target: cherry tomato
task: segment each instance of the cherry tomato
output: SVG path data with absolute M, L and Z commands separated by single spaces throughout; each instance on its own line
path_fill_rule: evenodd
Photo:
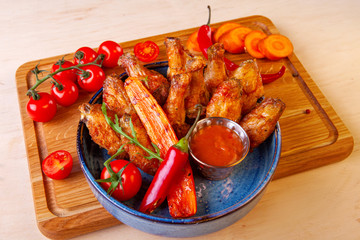
M 136 195 L 140 188 L 142 183 L 142 179 L 141 174 L 137 167 L 133 163 L 129 163 L 129 161 L 123 160 L 116 160 L 109 163 L 114 173 L 118 173 L 126 164 L 128 164 L 121 174 L 121 185 L 120 182 L 114 191 L 113 190 L 112 196 L 116 199 L 120 201 L 126 201 L 130 199 Z M 110 175 L 105 166 L 101 174 L 101 179 L 106 179 L 110 177 Z M 107 191 L 111 184 L 111 182 L 101 182 L 101 186 Z
M 134 52 L 137 58 L 141 61 L 145 62 L 149 62 L 154 60 L 158 57 L 159 53 L 159 48 L 157 44 L 151 41 L 147 41 L 145 42 L 136 44 L 134 48 Z
M 52 153 L 45 158 L 42 163 L 42 169 L 45 175 L 53 179 L 58 180 L 66 178 L 70 173 L 72 169 L 73 165 L 73 161 L 72 157 L 70 153 L 64 150 L 59 150 Z
M 109 40 L 102 43 L 99 47 L 98 51 L 98 55 L 103 54 L 105 55 L 105 57 L 103 61 L 102 66 L 111 68 L 117 66 L 119 57 L 123 54 L 123 50 L 119 44 L 113 41 L 111 41 Z
M 56 102 L 54 98 L 54 97 L 47 93 L 43 92 L 38 93 L 40 97 L 38 100 L 35 100 L 31 97 L 28 102 L 26 108 L 28 114 L 32 120 L 39 122 L 47 122 L 51 120 L 55 115 L 57 110 Z
M 90 66 L 85 66 L 81 68 L 86 71 L 85 72 L 85 73 L 78 75 L 78 79 L 77 81 L 79 86 L 83 89 L 89 92 L 94 92 L 99 90 L 102 86 L 106 76 L 102 68 L 99 67 L 94 65 L 88 65 Z
M 58 80 L 62 85 L 62 90 L 59 90 L 53 83 L 51 90 L 51 94 L 54 98 L 57 103 L 62 106 L 69 106 L 76 102 L 76 99 L 77 101 L 79 95 L 79 91 L 77 85 L 73 82 L 69 80 L 65 79 L 59 80 L 56 78 L 54 79 Z
M 89 47 L 81 47 L 75 52 L 74 63 L 76 65 L 80 63 L 83 64 L 89 63 L 95 61 L 95 60 L 98 56 L 97 52 L 91 48 Z
M 66 79 L 71 81 L 74 82 L 75 82 L 77 78 L 77 73 L 76 75 L 77 70 L 75 69 L 70 69 L 72 70 L 68 70 L 60 72 L 54 75 L 54 77 L 58 80 Z M 64 60 L 58 60 L 52 67 L 51 72 L 54 72 L 59 69 L 61 63 L 62 68 L 66 68 L 74 66 L 74 65 L 72 62 Z

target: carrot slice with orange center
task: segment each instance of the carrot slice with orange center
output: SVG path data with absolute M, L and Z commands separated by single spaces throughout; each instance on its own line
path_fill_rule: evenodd
M 253 57 L 256 58 L 264 58 L 265 56 L 265 55 L 261 53 L 258 47 L 258 44 L 260 40 L 266 38 L 267 36 L 268 35 L 263 32 L 258 30 L 254 30 L 252 31 L 246 35 L 244 42 L 246 51 Z
M 222 24 L 215 32 L 213 37 L 214 41 L 214 42 L 218 42 L 220 37 L 224 34 L 228 32 L 233 29 L 238 28 L 236 27 L 241 27 L 243 26 L 237 23 L 232 22 L 229 22 Z
M 293 46 L 290 40 L 286 37 L 282 35 L 278 34 L 273 34 L 259 41 L 258 45 L 258 49 L 259 49 L 261 53 L 265 55 L 265 57 L 271 60 L 277 60 L 282 58 L 287 57 L 293 52 Z
M 248 33 L 252 31 L 250 28 L 244 27 L 238 27 L 236 28 L 231 30 L 220 37 L 219 42 L 223 44 L 225 50 L 231 53 L 243 53 L 244 51 L 245 44 L 244 43 L 245 38 Z

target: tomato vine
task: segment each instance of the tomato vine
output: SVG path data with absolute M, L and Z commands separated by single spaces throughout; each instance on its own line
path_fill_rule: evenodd
M 75 69 L 77 70 L 79 75 L 84 74 L 86 71 L 81 67 L 93 65 L 100 67 L 102 67 L 102 62 L 104 58 L 105 55 L 101 54 L 92 62 L 82 64 L 80 63 L 76 65 L 64 68 L 60 62 L 59 67 L 56 71 L 48 74 L 42 78 L 39 78 L 39 74 L 43 73 L 48 71 L 44 70 L 40 70 L 38 67 L 38 63 L 33 70 L 31 72 L 35 75 L 36 81 L 34 85 L 30 88 L 28 90 L 26 94 L 26 95 L 31 96 L 34 100 L 38 100 L 40 97 L 37 91 L 36 92 L 36 88 L 44 82 L 49 79 L 53 79 L 53 84 L 57 87 L 59 91 L 61 91 L 63 87 L 60 81 L 56 80 L 53 76 L 57 74 L 64 71 Z

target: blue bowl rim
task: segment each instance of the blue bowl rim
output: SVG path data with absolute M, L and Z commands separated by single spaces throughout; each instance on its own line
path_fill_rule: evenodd
M 271 180 L 279 162 L 281 151 L 281 131 L 279 122 L 276 126 L 273 137 L 275 137 L 275 153 L 273 156 L 271 163 L 271 167 L 264 177 L 259 185 L 250 193 L 240 201 L 232 206 L 217 212 L 205 215 L 186 218 L 175 218 L 161 217 L 149 214 L 145 214 L 122 203 L 107 194 L 107 193 L 100 185 L 92 175 L 86 165 L 81 147 L 81 142 L 82 130 L 85 125 L 81 120 L 78 125 L 76 142 L 77 152 L 82 170 L 85 176 L 102 196 L 110 201 L 116 207 L 127 213 L 150 221 L 171 224 L 195 224 L 219 218 L 232 213 L 249 203 L 253 199 L 257 197 L 266 187 Z M 157 62 L 146 65 L 150 68 L 165 64 L 167 61 Z M 102 94 L 102 88 L 89 100 L 90 105 L 100 94 Z M 119 75 L 120 77 L 124 76 L 125 72 Z

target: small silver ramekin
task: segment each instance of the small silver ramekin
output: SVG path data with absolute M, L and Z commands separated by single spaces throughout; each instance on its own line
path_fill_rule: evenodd
M 249 138 L 244 129 L 237 123 L 229 119 L 220 117 L 209 117 L 211 118 L 206 118 L 199 121 L 196 125 L 194 130 L 189 139 L 189 152 L 192 160 L 195 164 L 200 173 L 206 178 L 212 180 L 220 180 L 224 179 L 230 175 L 234 167 L 238 164 L 245 158 L 249 151 L 250 143 Z M 224 126 L 233 131 L 239 136 L 242 142 L 243 149 L 241 150 L 242 154 L 239 159 L 235 162 L 231 164 L 224 166 L 214 166 L 203 162 L 196 157 L 193 153 L 191 147 L 191 142 L 193 137 L 199 130 L 212 125 L 219 125 Z

